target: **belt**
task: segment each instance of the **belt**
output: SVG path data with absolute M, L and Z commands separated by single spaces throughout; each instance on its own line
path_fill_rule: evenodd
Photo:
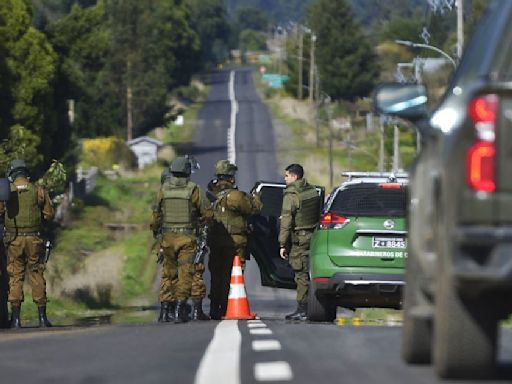
M 193 234 L 195 233 L 195 230 L 188 228 L 163 228 L 162 231 L 164 233 L 170 233 L 168 232 L 174 233 Z
M 16 232 L 6 231 L 6 234 L 16 236 L 34 236 L 38 237 L 42 234 L 39 232 Z

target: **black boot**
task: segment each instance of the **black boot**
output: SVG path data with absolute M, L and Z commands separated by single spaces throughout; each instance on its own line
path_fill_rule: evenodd
M 210 320 L 210 317 L 205 314 L 202 309 L 202 299 L 193 299 L 192 316 L 191 320 L 195 321 L 198 320 Z
M 52 325 L 47 318 L 46 311 L 46 306 L 40 306 L 42 307 L 38 307 L 39 325 L 39 327 L 44 328 L 48 327 L 52 327 Z
M 21 328 L 20 313 L 21 307 L 19 306 L 11 306 L 11 313 L 10 328 L 14 328 L 17 329 Z
M 179 300 L 176 302 L 175 313 L 175 314 L 174 324 L 187 322 L 189 319 L 187 311 L 187 300 Z
M 161 307 L 159 316 L 157 321 L 161 323 L 162 322 L 169 322 L 169 310 L 170 302 L 161 302 Z
M 167 316 L 169 322 L 174 322 L 175 318 L 175 315 L 176 301 L 172 301 L 170 302 L 169 303 L 169 308 Z
M 285 317 L 286 320 L 296 320 L 303 321 L 307 320 L 307 303 L 303 302 L 299 302 L 297 308 L 295 312 L 287 315 Z

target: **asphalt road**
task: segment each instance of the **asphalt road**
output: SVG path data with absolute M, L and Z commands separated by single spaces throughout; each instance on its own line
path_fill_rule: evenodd
M 175 325 L 171 324 L 108 325 L 93 327 L 57 327 L 47 330 L 25 328 L 19 331 L 0 331 L 0 383 L 188 383 L 316 383 L 439 383 L 430 367 L 408 367 L 399 358 L 400 326 L 360 326 L 327 324 L 289 323 L 282 320 L 285 313 L 294 309 L 294 292 L 260 287 L 257 266 L 252 262 L 246 270 L 246 285 L 252 309 L 257 312 L 262 320 L 246 321 L 213 321 Z M 248 69 L 221 72 L 212 76 L 211 93 L 199 116 L 200 123 L 196 132 L 194 152 L 203 167 L 193 176 L 195 180 L 204 187 L 212 176 L 214 163 L 220 159 L 235 155 L 239 170 L 238 182 L 241 189 L 248 190 L 257 179 L 280 180 L 275 158 L 271 118 L 255 92 Z M 496 379 L 487 383 L 512 381 L 512 332 L 506 329 L 501 337 L 500 370 Z M 237 105 L 235 139 L 228 149 L 228 133 L 233 126 L 232 106 Z M 229 91 L 230 78 L 234 89 Z

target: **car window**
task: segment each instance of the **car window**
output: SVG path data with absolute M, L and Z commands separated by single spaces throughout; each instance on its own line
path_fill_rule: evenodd
M 404 185 L 400 188 L 384 188 L 376 184 L 365 184 L 361 185 L 354 185 L 338 191 L 329 209 L 330 212 L 348 216 L 365 216 L 369 217 L 378 216 L 386 216 L 403 217 L 406 215 L 407 193 L 407 189 Z

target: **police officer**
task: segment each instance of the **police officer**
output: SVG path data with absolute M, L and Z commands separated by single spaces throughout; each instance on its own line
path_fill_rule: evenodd
M 240 256 L 243 269 L 245 265 L 248 230 L 247 218 L 251 215 L 260 212 L 262 204 L 258 196 L 252 196 L 239 190 L 235 183 L 235 175 L 238 168 L 228 160 L 219 160 L 215 166 L 215 178 L 208 184 L 208 189 L 217 199 L 213 202 L 214 222 L 209 237 L 209 241 L 211 252 L 209 260 L 209 268 L 211 273 L 210 312 L 211 319 L 219 319 L 226 313 L 231 269 L 234 256 Z
M 8 171 L 11 193 L 10 198 L 6 203 L 0 202 L 0 217 L 5 227 L 4 241 L 8 259 L 7 271 L 9 278 L 9 291 L 8 300 L 11 306 L 11 328 L 21 328 L 20 315 L 21 304 L 24 300 L 23 285 L 26 273 L 32 289 L 33 300 L 38 307 L 39 327 L 50 327 L 51 323 L 47 320 L 46 309 L 47 300 L 46 291 L 46 282 L 44 277 L 45 263 L 42 258 L 44 247 L 41 232 L 43 228 L 44 221 L 51 221 L 54 216 L 54 209 L 47 192 L 42 188 L 31 182 L 28 168 L 23 160 L 12 160 L 9 166 Z
M 196 237 L 200 223 L 207 223 L 212 218 L 213 214 L 203 194 L 198 185 L 190 181 L 191 163 L 189 157 L 181 156 L 173 160 L 169 168 L 171 175 L 170 179 L 164 180 L 157 197 L 157 202 L 153 212 L 153 219 L 150 227 L 155 235 L 161 227 L 162 235 L 161 246 L 163 250 L 164 259 L 160 294 L 161 306 L 159 321 L 169 321 L 173 319 L 176 324 L 188 321 L 187 301 L 191 294 L 193 277 L 195 270 L 193 263 L 196 250 Z M 195 299 L 193 303 L 195 311 L 202 313 L 202 300 Z M 170 304 L 175 301 L 174 309 Z
M 284 178 L 286 185 L 283 196 L 280 230 L 278 239 L 280 246 L 280 257 L 288 260 L 295 273 L 295 281 L 297 285 L 297 310 L 293 313 L 285 316 L 286 320 L 307 320 L 307 301 L 309 282 L 309 251 L 311 238 L 318 221 L 320 205 L 320 199 L 315 187 L 309 184 L 304 177 L 304 171 L 302 166 L 298 164 L 291 164 L 286 168 Z M 289 254 L 286 247 L 291 239 L 291 248 Z
M 163 271 L 160 286 L 160 292 L 161 310 L 158 318 L 158 322 L 171 322 L 175 320 L 174 314 L 176 303 L 176 285 L 178 281 L 177 274 L 172 280 L 168 272 L 170 268 L 164 268 Z M 193 305 L 191 317 L 191 320 L 210 320 L 209 316 L 204 313 L 202 309 L 202 301 L 206 295 L 206 286 L 203 277 L 205 266 L 203 261 L 200 260 L 194 263 L 194 273 L 192 279 L 191 297 Z M 161 184 L 170 181 L 172 174 L 167 166 L 161 173 Z

